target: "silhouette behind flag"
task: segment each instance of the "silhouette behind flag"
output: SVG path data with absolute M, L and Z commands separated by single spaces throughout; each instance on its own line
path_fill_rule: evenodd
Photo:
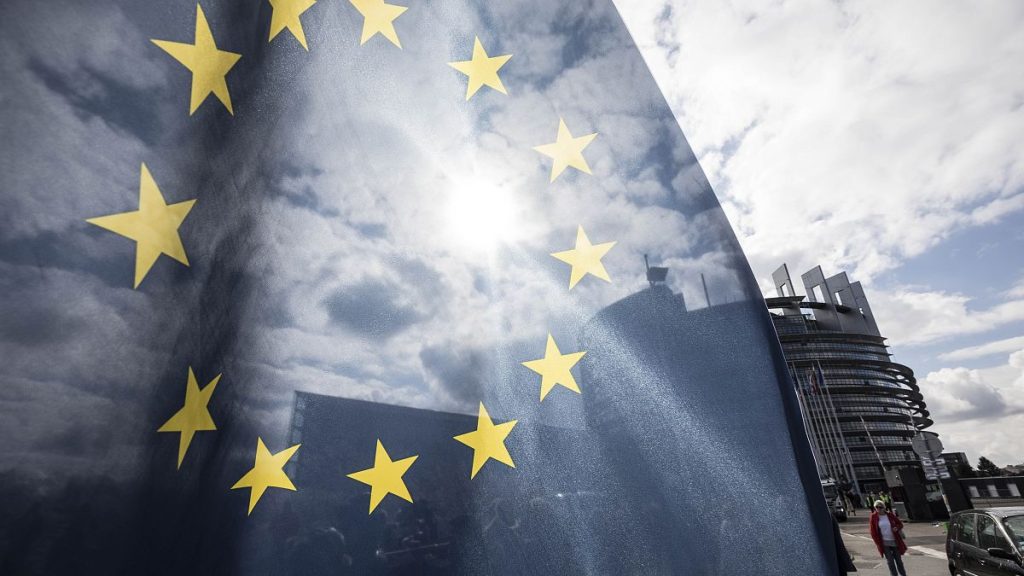
M 829 574 L 836 562 L 830 524 L 786 368 L 755 281 L 713 192 L 610 0 L 404 3 L 398 0 L 139 3 L 12 0 L 0 8 L 3 150 L 0 205 L 0 381 L 0 574 Z

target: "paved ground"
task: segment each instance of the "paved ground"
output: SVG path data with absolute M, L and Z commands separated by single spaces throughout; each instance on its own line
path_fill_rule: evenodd
M 911 523 L 907 522 L 904 529 L 909 550 L 903 557 L 908 576 L 949 576 L 945 554 L 945 532 L 943 526 L 930 523 Z M 844 542 L 853 556 L 858 576 L 889 576 L 889 572 L 884 558 L 879 556 L 876 548 L 869 535 L 868 514 L 867 510 L 858 510 L 858 516 L 840 524 Z

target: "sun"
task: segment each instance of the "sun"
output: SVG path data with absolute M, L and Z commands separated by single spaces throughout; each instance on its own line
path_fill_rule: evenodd
M 521 231 L 518 221 L 519 209 L 515 201 L 513 192 L 507 187 L 499 187 L 478 181 L 469 181 L 457 185 L 450 191 L 445 212 L 446 235 L 461 248 L 477 251 L 489 252 L 502 245 L 516 241 Z

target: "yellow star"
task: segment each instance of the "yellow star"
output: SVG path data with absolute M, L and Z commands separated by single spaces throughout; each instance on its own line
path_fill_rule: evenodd
M 555 385 L 560 385 L 579 394 L 580 390 L 570 370 L 587 352 L 578 352 L 566 354 L 561 354 L 552 336 L 548 334 L 545 355 L 544 359 L 522 362 L 523 365 L 542 376 L 540 395 L 540 400 L 543 401 L 548 393 L 553 389 Z
M 504 443 L 506 438 L 517 423 L 516 419 L 497 425 L 493 423 L 484 405 L 480 402 L 478 417 L 478 422 L 476 431 L 455 436 L 454 439 L 472 448 L 474 452 L 471 474 L 471 480 L 487 461 L 492 458 L 515 469 L 515 465 Z
M 535 150 L 553 159 L 550 182 L 554 181 L 566 168 L 570 166 L 591 175 L 591 171 L 582 153 L 582 152 L 598 134 L 596 133 L 574 138 L 561 118 L 560 119 L 556 142 L 534 147 Z
M 468 61 L 449 62 L 449 65 L 469 77 L 466 95 L 467 102 L 484 84 L 504 94 L 508 94 L 497 72 L 512 56 L 511 54 L 493 57 L 489 57 L 483 47 L 478 37 L 475 37 L 472 59 Z
M 369 512 L 371 514 L 388 493 L 393 494 L 409 502 L 414 502 L 402 478 L 418 457 L 416 455 L 393 462 L 378 438 L 376 445 L 375 461 L 372 468 L 349 474 L 347 476 L 357 481 L 371 486 Z
M 191 96 L 189 113 L 191 116 L 211 92 L 220 100 L 232 115 L 233 111 L 225 76 L 240 58 L 240 54 L 218 50 L 208 23 L 201 6 L 197 4 L 196 25 L 193 44 L 152 39 L 152 42 L 169 54 L 192 72 Z
M 165 254 L 187 266 L 189 262 L 177 230 L 195 203 L 195 199 L 167 205 L 162 195 L 144 162 L 141 167 L 139 210 L 88 219 L 88 222 L 136 241 L 136 261 L 134 287 L 137 288 L 160 255 Z
M 408 9 L 407 7 L 389 4 L 381 0 L 350 0 L 351 4 L 360 12 L 364 19 L 360 44 L 365 44 L 370 38 L 379 33 L 389 40 L 396 46 L 401 48 L 401 44 L 392 22 Z
M 221 376 L 220 373 L 202 389 L 199 389 L 197 381 L 191 367 L 189 367 L 185 401 L 184 406 L 159 428 L 157 432 L 180 432 L 177 466 L 179 470 L 193 437 L 197 431 L 215 431 L 216 427 L 207 406 Z
M 302 26 L 300 16 L 314 4 L 317 0 L 268 0 L 272 7 L 272 14 L 268 42 L 272 40 L 283 30 L 287 28 L 305 49 L 309 50 Z
M 284 471 L 283 467 L 299 448 L 301 444 L 294 445 L 276 454 L 271 454 L 264 444 L 261 438 L 258 437 L 254 467 L 230 488 L 232 489 L 251 488 L 250 499 L 247 514 L 250 514 L 268 487 L 275 487 L 295 491 L 296 488 Z
M 609 276 L 601 261 L 602 257 L 617 243 L 613 241 L 596 245 L 591 244 L 582 227 L 579 225 L 576 242 L 575 249 L 553 253 L 552 256 L 572 266 L 569 284 L 570 290 L 588 273 L 609 282 L 611 281 Z

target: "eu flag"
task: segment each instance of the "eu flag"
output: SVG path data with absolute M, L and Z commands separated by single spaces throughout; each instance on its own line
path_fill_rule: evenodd
M 784 363 L 755 281 L 719 203 L 610 0 L 221 0 L 144 2 L 6 0 L 0 8 L 0 509 L 0 574 L 830 574 L 835 563 L 830 525 Z

